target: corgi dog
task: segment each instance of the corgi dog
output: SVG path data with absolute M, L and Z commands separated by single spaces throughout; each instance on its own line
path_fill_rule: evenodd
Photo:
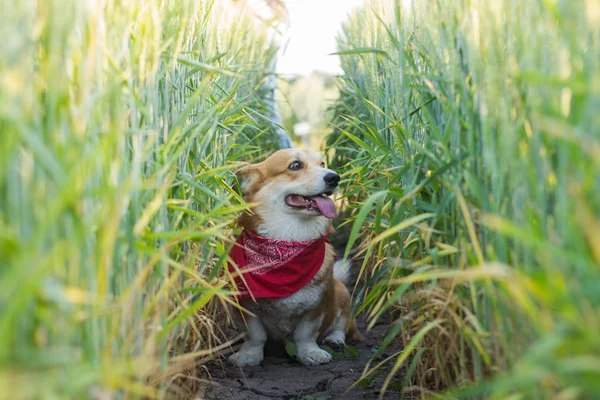
M 318 341 L 336 347 L 345 346 L 346 341 L 358 341 L 363 339 L 351 317 L 351 297 L 344 283 L 349 270 L 344 262 L 335 262 L 334 249 L 325 237 L 331 231 L 331 221 L 336 215 L 335 203 L 329 198 L 334 192 L 341 178 L 337 173 L 327 168 L 320 154 L 303 149 L 284 149 L 276 152 L 264 161 L 241 168 L 236 173 L 244 199 L 253 205 L 249 212 L 241 213 L 237 224 L 244 229 L 229 257 L 233 260 L 230 270 L 236 278 L 238 292 L 246 294 L 238 297 L 241 306 L 253 314 L 245 317 L 248 336 L 240 350 L 229 357 L 229 362 L 239 366 L 258 365 L 263 359 L 263 348 L 268 337 L 293 342 L 297 345 L 297 357 L 303 365 L 318 365 L 331 361 L 331 355 L 317 345 Z

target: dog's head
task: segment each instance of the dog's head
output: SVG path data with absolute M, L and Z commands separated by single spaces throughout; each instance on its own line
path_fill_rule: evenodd
M 236 172 L 245 201 L 258 204 L 252 209 L 253 215 L 244 214 L 240 219 L 240 225 L 253 230 L 264 236 L 284 240 L 311 240 L 323 235 L 329 225 L 329 220 L 336 216 L 335 204 L 328 196 L 332 195 L 341 177 L 336 172 L 327 169 L 320 154 L 306 150 L 296 149 L 285 149 L 276 152 L 261 163 L 245 166 Z

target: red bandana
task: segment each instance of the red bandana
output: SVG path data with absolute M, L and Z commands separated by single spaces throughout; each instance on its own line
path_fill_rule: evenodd
M 253 298 L 278 298 L 288 296 L 298 291 L 312 279 L 322 265 L 325 255 L 325 244 L 330 242 L 324 237 L 309 241 L 288 241 L 265 238 L 248 231 L 244 230 L 237 240 L 229 255 L 243 275 L 234 277 L 239 294 L 237 298 L 241 300 Z M 234 265 L 229 264 L 230 273 L 236 271 Z

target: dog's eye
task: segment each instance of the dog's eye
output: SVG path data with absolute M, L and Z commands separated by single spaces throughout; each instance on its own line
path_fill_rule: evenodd
M 289 170 L 296 171 L 301 169 L 302 167 L 302 163 L 299 161 L 293 161 L 288 167 Z
M 325 168 L 325 163 L 323 162 L 321 162 L 320 166 L 323 168 Z

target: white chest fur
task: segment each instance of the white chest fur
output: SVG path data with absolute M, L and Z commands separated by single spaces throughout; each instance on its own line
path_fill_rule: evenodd
M 289 339 L 304 314 L 316 308 L 320 303 L 324 293 L 325 287 L 324 283 L 315 283 L 314 279 L 297 292 L 287 297 L 275 299 L 259 299 L 255 302 L 251 301 L 244 305 L 250 311 L 256 314 L 262 322 L 269 337 L 280 339 Z

